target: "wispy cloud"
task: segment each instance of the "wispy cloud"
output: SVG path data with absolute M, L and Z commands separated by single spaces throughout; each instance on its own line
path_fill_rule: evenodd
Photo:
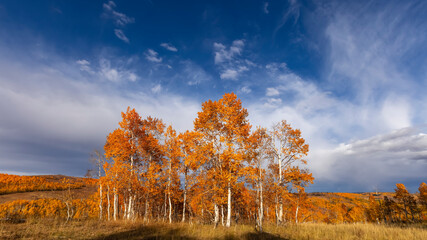
M 126 14 L 115 11 L 116 5 L 113 1 L 108 1 L 108 2 L 103 4 L 104 14 L 108 17 L 113 19 L 115 24 L 120 27 L 123 27 L 128 24 L 136 22 L 135 21 L 135 19 L 126 15 Z
M 129 43 L 129 39 L 126 36 L 121 29 L 115 29 L 114 31 L 116 36 L 121 40 L 127 43 Z
M 379 6 L 362 2 L 354 2 L 351 7 L 344 5 L 338 5 L 332 18 L 325 32 L 330 44 L 329 63 L 330 71 L 327 77 L 332 84 L 341 87 L 345 87 L 347 91 L 354 92 L 359 101 L 367 103 L 369 101 L 382 101 L 389 93 L 397 90 L 403 95 L 415 90 L 414 85 L 418 79 L 411 75 L 413 63 L 411 59 L 415 52 L 422 54 L 427 52 L 425 45 L 427 35 L 418 33 L 427 31 L 427 24 L 416 16 L 424 15 L 426 4 L 416 4 L 412 2 L 397 4 L 390 0 L 386 4 Z M 369 9 L 369 11 L 354 11 L 354 9 Z M 423 64 L 417 61 L 415 65 Z M 425 63 L 425 59 L 421 60 Z
M 161 92 L 162 88 L 161 84 L 156 84 L 155 86 L 151 88 L 151 91 L 156 94 Z
M 182 62 L 182 72 L 179 77 L 182 77 L 181 81 L 186 81 L 187 85 L 192 86 L 198 85 L 204 82 L 212 81 L 212 77 L 201 67 L 195 63 L 189 60 L 187 60 Z
M 299 0 L 288 0 L 288 2 L 289 4 L 287 9 L 285 10 L 284 11 L 281 18 L 273 32 L 273 38 L 274 38 L 279 30 L 291 19 L 293 19 L 295 25 L 298 21 L 300 16 L 300 3 L 297 1 Z
M 121 28 L 125 27 L 128 24 L 133 23 L 135 22 L 134 18 L 128 17 L 126 14 L 115 11 L 116 5 L 113 1 L 107 1 L 109 2 L 103 4 L 104 13 L 103 14 L 105 17 L 110 18 L 114 20 L 114 24 L 119 28 L 114 29 L 114 33 L 118 38 L 126 43 L 130 42 L 127 36 L 126 36 Z
M 159 54 L 155 51 L 151 49 L 148 49 L 146 53 L 145 54 L 146 59 L 151 62 L 158 63 L 162 62 L 162 58 L 157 55 Z
M 177 48 L 169 43 L 162 43 L 159 45 L 166 49 L 173 52 L 177 52 L 178 50 Z
M 77 60 L 76 63 L 80 66 L 80 70 L 86 72 L 90 74 L 95 74 L 95 73 L 90 66 L 90 62 L 84 59 L 80 59 L 82 60 Z
M 268 10 L 269 4 L 268 2 L 265 2 L 263 6 L 263 10 L 265 14 L 269 14 L 269 8 Z

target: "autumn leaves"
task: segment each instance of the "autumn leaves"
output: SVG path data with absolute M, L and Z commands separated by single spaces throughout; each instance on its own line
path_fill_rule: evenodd
M 120 214 L 123 218 L 130 219 L 141 217 L 148 221 L 152 219 L 163 219 L 169 222 L 197 218 L 203 221 L 213 221 L 216 227 L 220 221 L 227 226 L 231 225 L 232 218 L 236 221 L 243 215 L 256 218 L 259 228 L 262 228 L 265 187 L 270 190 L 268 199 L 273 199 L 278 223 L 282 222 L 284 199 L 293 191 L 303 200 L 305 186 L 313 181 L 313 177 L 304 168 L 308 147 L 301 135 L 301 131 L 292 129 L 285 121 L 276 124 L 271 131 L 259 127 L 252 131 L 248 119 L 248 113 L 234 93 L 230 93 L 215 101 L 210 100 L 202 104 L 202 108 L 194 122 L 194 130 L 178 133 L 170 126 L 166 127 L 160 119 L 148 117 L 144 119 L 133 109 L 128 108 L 126 112 L 122 114 L 123 120 L 119 123 L 120 127 L 109 134 L 104 148 L 107 160 L 105 164 L 105 176 L 100 182 L 111 189 L 115 199 L 113 205 L 115 219 Z M 255 199 L 256 204 L 248 203 L 247 199 Z

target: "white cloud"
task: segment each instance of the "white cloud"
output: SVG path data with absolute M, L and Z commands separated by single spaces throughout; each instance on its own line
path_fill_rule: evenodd
M 248 86 L 244 86 L 239 90 L 243 93 L 248 94 L 252 92 L 252 91 Z
M 240 74 L 244 72 L 249 70 L 249 68 L 245 66 L 240 66 L 236 69 L 238 70 L 232 69 L 225 69 L 222 73 L 221 71 L 220 78 L 222 79 L 237 80 L 239 75 Z
M 243 40 L 234 40 L 232 44 L 228 50 L 227 49 L 222 43 L 214 43 L 214 56 L 215 64 L 220 64 L 226 61 L 229 61 L 233 59 L 236 55 L 240 55 L 243 49 L 244 45 L 245 45 Z
M 134 73 L 129 73 L 129 80 L 133 82 L 135 82 L 138 78 L 138 76 Z
M 240 74 L 244 72 L 249 71 L 249 67 L 256 67 L 257 65 L 251 61 L 247 59 L 242 58 L 242 54 L 245 44 L 245 40 L 234 40 L 228 49 L 224 44 L 215 42 L 213 45 L 214 49 L 214 63 L 218 66 L 220 74 L 220 79 L 237 80 Z
M 160 46 L 161 46 L 168 50 L 173 52 L 177 52 L 178 50 L 177 48 L 169 43 L 161 43 Z
M 276 96 L 280 94 L 279 90 L 275 88 L 267 88 L 266 91 L 266 96 L 270 97 L 272 96 Z
M 162 62 L 162 58 L 160 57 L 158 57 L 158 53 L 155 51 L 151 49 L 148 49 L 146 53 L 145 52 L 146 59 L 150 61 L 151 62 L 158 63 Z
M 231 69 L 226 69 L 225 71 L 220 74 L 220 78 L 223 79 L 229 79 L 236 80 L 238 75 L 238 71 Z
M 121 29 L 115 29 L 114 31 L 116 36 L 121 40 L 127 43 L 129 43 L 129 39 L 126 36 Z
M 108 17 L 113 19 L 116 25 L 122 27 L 128 24 L 133 23 L 135 22 L 134 18 L 130 17 L 129 17 L 123 13 L 118 12 L 113 9 L 117 6 L 116 5 L 113 1 L 109 1 L 109 2 L 103 4 L 104 14 Z

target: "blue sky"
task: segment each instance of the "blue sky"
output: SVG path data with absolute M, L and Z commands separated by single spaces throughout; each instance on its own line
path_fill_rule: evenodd
M 427 2 L 421 1 L 293 1 L 10 1 L 0 1 L 0 168 L 2 172 L 25 174 L 62 174 L 82 176 L 89 167 L 89 153 L 94 149 L 102 149 L 107 134 L 117 127 L 121 112 L 128 106 L 134 107 L 144 117 L 149 115 L 162 118 L 180 131 L 190 129 L 203 101 L 220 98 L 225 92 L 235 92 L 248 109 L 252 125 L 271 126 L 273 122 L 285 119 L 301 131 L 310 145 L 309 166 L 316 179 L 310 191 L 391 191 L 395 183 L 402 182 L 414 192 L 422 181 L 427 181 L 427 16 Z

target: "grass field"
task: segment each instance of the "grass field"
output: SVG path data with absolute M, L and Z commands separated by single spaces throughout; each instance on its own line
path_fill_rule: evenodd
M 120 221 L 115 222 L 85 221 L 77 221 L 67 222 L 56 220 L 30 220 L 25 223 L 16 224 L 10 223 L 0 223 L 0 239 L 92 239 L 96 240 L 107 239 L 290 239 L 300 240 L 317 239 L 381 239 L 388 240 L 392 239 L 419 240 L 427 239 L 427 226 L 423 225 L 399 226 L 390 226 L 371 224 L 314 224 L 314 223 L 294 225 L 293 224 L 277 227 L 273 225 L 266 226 L 263 233 L 256 232 L 253 226 L 245 225 L 237 225 L 227 228 L 220 226 L 215 230 L 212 225 L 184 224 L 170 224 L 159 223 L 145 224 L 139 221 L 130 222 Z

